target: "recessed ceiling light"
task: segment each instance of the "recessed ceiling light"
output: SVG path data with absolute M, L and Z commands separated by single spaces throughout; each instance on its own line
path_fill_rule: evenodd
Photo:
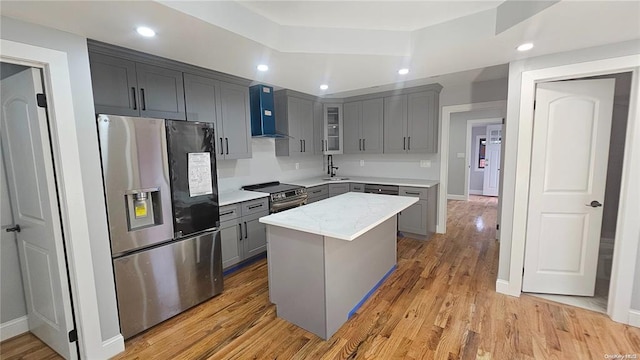
M 269 67 L 267 66 L 269 65 L 261 64 L 257 66 L 257 70 L 263 72 L 264 72 L 268 71 Z
M 398 70 L 398 74 L 403 75 L 405 75 L 409 73 L 409 69 L 405 68 Z
M 320 84 L 320 89 L 322 90 L 326 90 L 328 89 L 328 85 L 326 84 L 322 84 L 321 86 Z
M 535 46 L 531 43 L 526 43 L 519 45 L 517 48 L 518 51 L 526 51 L 530 50 Z
M 142 26 L 141 26 L 136 29 L 139 34 L 145 37 L 152 37 L 156 35 L 155 31 L 150 28 Z

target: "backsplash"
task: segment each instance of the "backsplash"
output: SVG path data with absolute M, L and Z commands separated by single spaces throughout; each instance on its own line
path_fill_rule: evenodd
M 402 178 L 439 180 L 440 162 L 439 154 L 347 154 L 347 155 L 334 155 L 334 165 L 340 167 L 336 172 L 338 176 L 363 176 L 393 178 Z M 423 161 L 429 162 L 430 167 L 420 167 Z M 363 161 L 363 165 L 361 167 L 361 161 Z
M 275 140 L 271 138 L 252 138 L 252 158 L 235 160 L 219 160 L 217 164 L 218 186 L 220 191 L 236 190 L 245 185 L 274 181 L 283 182 L 300 179 L 324 176 L 325 170 L 323 163 L 323 156 L 317 155 L 298 157 L 275 157 Z M 295 168 L 298 163 L 298 169 Z

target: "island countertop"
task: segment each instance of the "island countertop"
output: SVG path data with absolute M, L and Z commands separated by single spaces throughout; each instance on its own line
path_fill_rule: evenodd
M 266 216 L 259 219 L 261 223 L 335 238 L 343 240 L 352 241 L 418 201 L 418 198 L 400 196 L 360 193 L 350 192 L 311 204 Z

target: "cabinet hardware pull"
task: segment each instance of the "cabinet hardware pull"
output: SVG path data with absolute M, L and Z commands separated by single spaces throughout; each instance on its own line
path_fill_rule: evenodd
M 414 192 L 405 191 L 405 194 L 414 195 L 420 195 L 420 193 Z
M 131 87 L 132 94 L 133 100 L 133 109 L 136 110 L 137 110 L 137 105 L 136 92 L 135 87 Z
M 239 240 L 240 242 L 243 238 L 242 229 L 242 224 L 240 223 L 238 224 L 239 228 Z
M 406 137 L 403 137 L 403 150 L 406 150 Z
M 263 203 L 261 203 L 256 205 L 250 206 L 249 205 L 248 209 L 256 209 L 254 208 L 262 207 L 263 205 Z
M 233 213 L 234 211 L 232 210 L 230 211 L 228 211 L 220 214 L 220 216 L 225 216 Z
M 325 151 L 328 151 L 328 140 L 325 140 Z
M 248 237 L 248 229 L 247 222 L 244 222 L 245 226 L 245 235 L 244 233 L 245 237 L 243 238 L 247 239 Z
M 408 137 L 407 146 L 407 150 L 410 150 L 410 137 Z
M 306 140 L 307 139 L 303 140 L 303 152 L 306 152 Z
M 366 139 L 363 139 L 362 142 L 363 147 L 362 150 L 365 151 L 366 151 Z
M 300 139 L 300 152 L 303 152 L 302 147 L 302 139 Z
M 319 193 L 323 190 L 317 190 L 310 192 L 313 193 L 316 194 L 314 193 Z
M 144 90 L 143 88 L 140 88 L 141 96 L 141 100 L 142 104 L 141 106 L 143 111 L 147 110 L 146 109 L 146 102 Z
M 220 137 L 220 151 L 221 151 L 220 155 L 224 155 L 224 152 L 223 139 L 224 138 Z
M 228 138 L 225 137 L 226 145 L 226 153 L 228 156 L 229 152 L 229 143 Z

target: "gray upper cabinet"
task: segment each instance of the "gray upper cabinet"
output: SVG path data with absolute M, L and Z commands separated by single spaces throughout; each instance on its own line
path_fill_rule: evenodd
M 95 107 L 97 113 L 106 113 L 115 115 L 152 117 L 179 120 L 186 120 L 182 72 L 97 53 L 90 53 L 90 61 Z
M 93 87 L 93 94 L 96 113 L 102 113 L 127 116 L 139 116 L 138 98 L 135 62 L 128 60 L 96 53 L 89 53 L 91 70 L 91 76 Z
M 313 153 L 317 155 L 323 155 L 326 148 L 326 144 L 324 138 L 324 108 L 323 103 L 317 102 L 313 102 L 313 116 L 314 130 L 313 134 L 314 144 L 314 149 Z
M 223 159 L 251 158 L 250 135 L 250 125 L 248 88 L 243 86 L 229 84 L 208 78 L 185 73 L 184 78 L 185 97 L 187 121 L 211 122 L 215 124 L 217 159 Z
M 384 153 L 405 153 L 407 150 L 407 135 L 406 131 L 407 113 L 407 95 L 397 95 L 397 96 L 384 97 Z
M 384 102 L 384 153 L 437 153 L 438 139 L 438 97 L 439 91 L 429 90 L 430 91 L 417 92 L 401 95 L 385 97 Z
M 182 72 L 145 64 L 136 63 L 136 71 L 139 93 L 140 115 L 146 117 L 180 120 L 186 120 L 184 97 L 184 90 L 183 85 Z
M 383 114 L 384 103 L 382 98 L 351 102 L 344 104 L 344 149 L 345 153 L 370 153 L 374 154 L 383 152 L 383 134 L 384 130 L 383 121 Z
M 287 136 L 284 138 L 276 138 L 276 156 L 312 155 L 317 152 L 314 145 L 314 102 L 311 100 L 288 95 L 286 91 L 276 91 L 275 96 L 276 133 Z

